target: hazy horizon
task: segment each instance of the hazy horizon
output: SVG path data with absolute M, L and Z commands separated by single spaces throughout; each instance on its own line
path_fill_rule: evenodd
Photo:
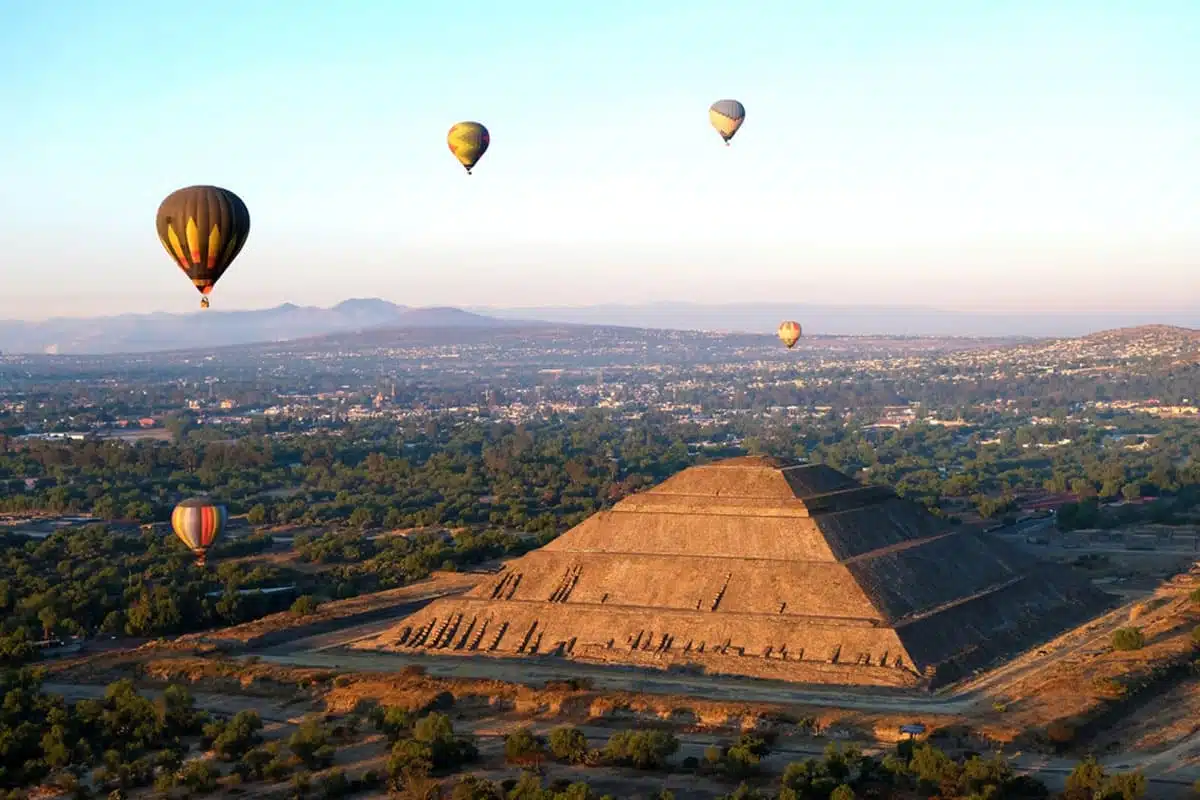
M 1100 311 L 987 312 L 913 305 L 861 305 L 769 303 L 714 303 L 664 302 L 570 306 L 482 306 L 474 305 L 427 307 L 397 304 L 385 299 L 359 297 L 315 305 L 288 302 L 264 308 L 169 312 L 129 312 L 115 315 L 51 318 L 31 321 L 0 319 L 0 351 L 34 353 L 61 342 L 74 342 L 74 346 L 110 346 L 113 336 L 138 346 L 199 335 L 241 342 L 297 338 L 334 331 L 400 326 L 481 324 L 479 320 L 449 316 L 456 309 L 509 323 L 520 322 L 760 334 L 772 337 L 780 318 L 801 319 L 806 336 L 893 336 L 1039 338 L 1075 337 L 1112 329 L 1160 324 L 1200 330 L 1200 309 L 1170 312 Z
M 404 305 L 507 308 L 673 302 L 780 302 L 1042 314 L 1115 312 L 1170 316 L 1200 305 L 1200 58 L 1200 5 L 1179 0 L 1142 5 L 1086 2 L 989 4 L 923 0 L 892 6 L 857 0 L 836 4 L 769 0 L 735 9 L 709 0 L 666 0 L 653 6 L 625 1 L 568 8 L 545 0 L 416 7 L 349 0 L 335 7 L 309 0 L 270 6 L 215 0 L 185 26 L 150 2 L 72 7 L 0 1 L 9 13 L 0 32 L 0 104 L 17 110 L 0 129 L 0 147 L 11 157 L 0 190 L 0 249 L 7 265 L 0 319 L 194 311 L 199 297 L 156 242 L 152 218 L 163 196 L 182 185 L 216 182 L 244 197 L 253 221 L 248 245 L 212 295 L 214 311 L 296 304 L 330 306 L 342 297 L 386 297 Z M 467 118 L 489 125 L 493 145 L 469 179 L 445 148 L 446 129 Z M 747 107 L 746 124 L 727 149 L 706 122 L 707 105 L 722 97 L 738 97 Z

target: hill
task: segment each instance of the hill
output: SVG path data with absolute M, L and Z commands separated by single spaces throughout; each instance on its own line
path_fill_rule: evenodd
M 55 318 L 39 322 L 0 321 L 0 350 L 12 353 L 98 354 L 131 353 L 236 345 L 287 340 L 384 327 L 396 329 L 501 326 L 509 323 L 449 307 L 413 308 L 375 298 L 346 300 L 330 308 L 285 304 L 269 309 L 242 311 L 208 311 L 185 314 L 150 313 L 91 318 Z
M 798 319 L 807 334 L 845 335 L 1052 337 L 1079 336 L 1114 326 L 1132 326 L 1155 322 L 1200 326 L 1200 312 L 1108 312 L 1104 311 L 984 312 L 911 306 L 825 305 L 799 302 L 710 304 L 680 303 L 622 304 L 509 308 L 469 307 L 474 311 L 499 318 L 535 319 L 563 323 L 718 331 L 753 332 L 774 331 L 781 319 Z
M 1200 330 L 1166 325 L 1147 325 L 1135 327 L 1104 330 L 1081 337 L 1018 344 L 1010 348 L 1012 355 L 1028 360 L 1038 360 L 1066 367 L 1072 365 L 1097 367 L 1102 366 L 1137 367 L 1158 369 L 1200 363 Z

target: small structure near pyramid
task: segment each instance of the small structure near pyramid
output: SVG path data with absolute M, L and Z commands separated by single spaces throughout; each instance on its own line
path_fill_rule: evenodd
M 363 647 L 437 654 L 556 657 L 628 665 L 699 668 L 708 672 L 809 682 L 909 686 L 938 684 L 1074 627 L 1112 604 L 1112 598 L 1087 582 L 985 534 L 953 527 L 884 486 L 864 486 L 832 468 L 759 457 L 742 457 L 690 468 L 589 518 L 544 547 L 515 560 L 464 596 L 436 601 Z

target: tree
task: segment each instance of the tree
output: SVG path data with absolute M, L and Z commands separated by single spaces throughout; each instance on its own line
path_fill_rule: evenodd
M 261 743 L 262 739 L 260 732 L 264 726 L 257 712 L 247 709 L 238 713 L 227 722 L 217 721 L 204 726 L 204 739 L 209 742 L 212 750 L 223 759 L 229 761 L 236 760 Z
M 529 727 L 522 727 L 506 735 L 505 740 L 505 757 L 508 762 L 517 764 L 538 763 L 544 754 L 544 744 L 540 738 L 535 736 Z
M 549 734 L 549 745 L 551 753 L 558 759 L 570 763 L 582 763 L 586 758 L 588 751 L 588 744 L 585 734 L 577 727 L 567 725 L 555 728 Z
M 626 730 L 615 733 L 609 740 L 604 751 L 607 758 L 618 764 L 623 764 L 642 769 L 654 769 L 663 767 L 668 757 L 678 750 L 679 742 L 672 733 L 660 730 Z
M 1094 758 L 1089 756 L 1074 769 L 1065 781 L 1066 797 L 1070 800 L 1090 800 L 1099 793 L 1105 783 L 1106 775 L 1102 766 L 1098 764 Z
M 38 618 L 42 625 L 43 631 L 43 638 L 48 639 L 52 636 L 58 624 L 58 615 L 52 607 L 48 606 L 44 606 L 38 613 Z
M 247 513 L 247 522 L 251 525 L 261 525 L 265 523 L 267 519 L 267 510 L 265 505 L 258 503 L 251 507 Z
M 288 747 L 306 767 L 313 770 L 322 769 L 332 764 L 335 756 L 335 750 L 329 742 L 329 735 L 321 721 L 314 718 L 305 719 L 288 740 Z

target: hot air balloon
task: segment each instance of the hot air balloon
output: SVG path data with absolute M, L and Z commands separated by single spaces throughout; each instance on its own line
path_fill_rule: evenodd
M 192 498 L 179 503 L 172 512 L 171 523 L 175 533 L 191 550 L 196 557 L 196 564 L 202 567 L 205 563 L 207 551 L 221 535 L 227 518 L 227 513 L 225 507 L 203 498 Z
M 452 126 L 448 133 L 447 140 L 450 151 L 466 170 L 469 175 L 472 169 L 488 149 L 490 142 L 490 134 L 485 126 L 477 122 L 461 122 Z
M 728 146 L 731 139 L 743 124 L 745 116 L 745 108 L 738 100 L 726 99 L 717 101 L 710 106 L 709 113 L 710 122 L 720 135 Z
M 800 324 L 794 321 L 784 321 L 779 326 L 777 334 L 780 339 L 786 346 L 789 349 L 793 348 L 801 336 L 802 332 Z
M 250 227 L 250 216 L 245 203 L 231 191 L 215 186 L 199 185 L 180 189 L 170 194 L 159 206 L 156 221 L 157 233 L 169 256 L 185 273 L 202 295 L 201 308 L 208 308 L 209 300 L 207 296 L 244 246 Z

